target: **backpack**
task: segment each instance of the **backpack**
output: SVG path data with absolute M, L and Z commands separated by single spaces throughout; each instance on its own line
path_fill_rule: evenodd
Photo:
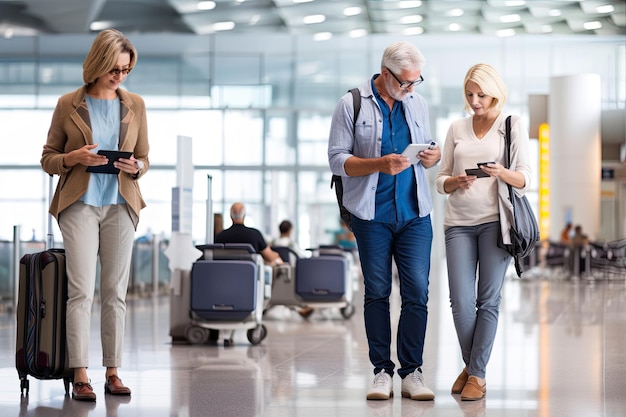
M 334 187 L 340 212 L 340 216 L 350 231 L 352 231 L 351 214 L 343 205 L 343 188 L 342 177 L 338 175 L 332 175 L 330 186 L 331 190 Z M 349 90 L 353 97 L 354 116 L 353 117 L 353 133 L 357 118 L 360 111 L 361 103 L 361 98 L 359 88 L 354 88 Z

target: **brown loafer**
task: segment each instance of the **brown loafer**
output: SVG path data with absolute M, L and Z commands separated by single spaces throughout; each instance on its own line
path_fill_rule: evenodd
M 481 384 L 476 376 L 470 376 L 469 377 L 461 393 L 461 399 L 464 401 L 472 401 L 479 400 L 485 397 L 486 393 L 486 384 Z
M 79 401 L 89 401 L 93 402 L 96 401 L 96 396 L 90 383 L 84 382 L 74 382 L 72 392 L 72 398 Z
M 105 394 L 107 393 L 113 395 L 131 395 L 131 390 L 122 383 L 121 379 L 116 375 L 112 375 L 107 378 L 104 388 L 105 388 Z
M 301 317 L 306 318 L 310 317 L 313 314 L 314 310 L 313 308 L 309 307 L 302 307 L 298 312 Z
M 460 374 L 459 374 L 452 387 L 451 392 L 453 394 L 461 394 L 462 391 L 464 387 L 467 382 L 469 376 L 465 367 Z

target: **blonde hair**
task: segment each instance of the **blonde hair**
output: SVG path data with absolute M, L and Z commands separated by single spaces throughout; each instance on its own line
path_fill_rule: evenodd
M 465 104 L 465 109 L 468 113 L 473 114 L 472 106 L 468 100 L 466 89 L 468 82 L 472 81 L 477 84 L 484 94 L 494 99 L 491 104 L 490 108 L 494 108 L 497 110 L 501 110 L 506 102 L 508 97 L 508 90 L 504 82 L 498 72 L 491 66 L 487 64 L 477 64 L 469 69 L 465 77 L 463 85 L 464 88 L 463 93 Z
M 94 84 L 99 77 L 106 74 L 116 66 L 120 53 L 130 53 L 130 60 L 129 69 L 135 66 L 137 58 L 137 51 L 128 38 L 120 31 L 113 29 L 107 29 L 100 32 L 93 41 L 91 48 L 83 63 L 83 80 L 88 85 Z

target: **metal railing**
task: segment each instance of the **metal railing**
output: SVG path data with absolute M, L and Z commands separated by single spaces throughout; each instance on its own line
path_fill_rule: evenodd
M 170 275 L 168 260 L 164 253 L 169 243 L 167 240 L 161 240 L 157 235 L 149 238 L 141 237 L 134 241 L 128 292 L 132 296 L 151 296 L 167 293 L 169 287 Z M 15 226 L 14 231 L 13 241 L 0 240 L 0 309 L 14 309 L 17 301 L 17 285 L 19 277 L 20 260 L 24 254 L 35 253 L 44 250 L 46 246 L 45 242 L 36 240 L 24 241 L 19 240 L 20 233 L 19 226 Z M 100 268 L 98 268 L 96 276 L 96 291 L 99 287 Z M 63 248 L 62 242 L 55 242 L 52 247 Z M 18 241 L 18 245 L 13 244 Z

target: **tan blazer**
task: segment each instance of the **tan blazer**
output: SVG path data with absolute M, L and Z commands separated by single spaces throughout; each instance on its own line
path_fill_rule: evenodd
M 65 154 L 89 144 L 93 144 L 93 137 L 86 100 L 86 85 L 75 91 L 61 96 L 54 111 L 51 124 L 40 162 L 44 171 L 50 174 L 59 174 L 60 178 L 49 211 L 57 220 L 60 213 L 78 200 L 87 191 L 90 175 L 86 166 L 80 164 L 72 167 L 63 166 L 63 158 Z M 142 197 L 137 181 L 149 168 L 148 154 L 149 150 L 145 103 L 140 96 L 118 88 L 117 93 L 120 99 L 121 115 L 119 150 L 133 152 L 135 158 L 143 162 L 144 166 L 137 178 L 121 171 L 118 175 L 119 191 L 127 203 L 128 208 L 136 230 L 139 219 L 139 212 L 146 205 Z

